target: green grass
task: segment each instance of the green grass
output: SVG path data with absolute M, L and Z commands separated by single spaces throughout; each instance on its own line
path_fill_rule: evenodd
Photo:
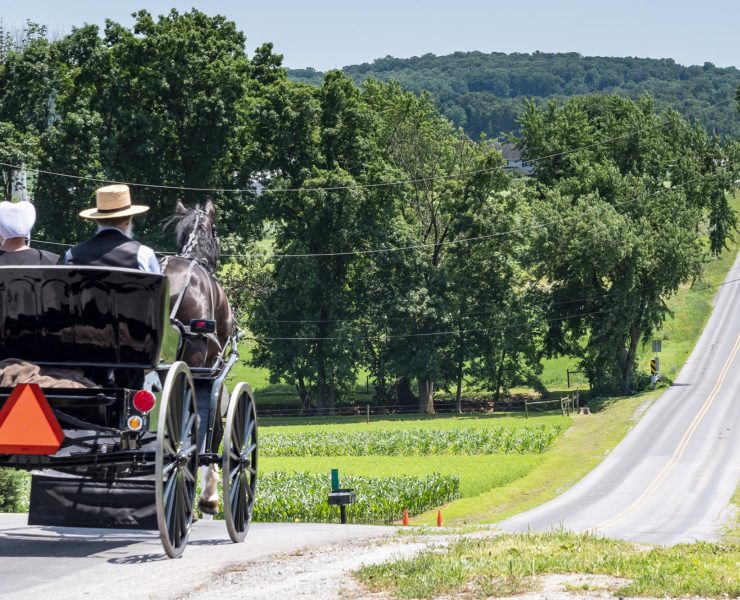
M 455 597 L 464 593 L 465 597 L 487 597 L 514 594 L 537 589 L 536 576 L 546 574 L 601 574 L 630 580 L 612 592 L 620 596 L 647 595 L 657 597 L 698 595 L 716 597 L 738 597 L 740 590 L 739 568 L 740 548 L 736 545 L 722 545 L 702 543 L 669 547 L 650 547 L 588 535 L 559 532 L 538 534 L 513 534 L 475 538 L 464 536 L 443 551 L 433 549 L 425 551 L 411 559 L 391 561 L 383 564 L 363 567 L 357 577 L 373 591 L 388 591 L 398 598 L 432 598 L 443 594 L 448 597 Z

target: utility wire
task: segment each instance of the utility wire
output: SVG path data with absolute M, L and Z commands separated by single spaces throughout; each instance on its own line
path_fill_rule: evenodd
M 227 258 L 307 258 L 384 254 L 444 246 L 469 243 L 503 237 L 536 229 L 542 229 L 552 225 L 559 224 L 580 217 L 574 214 L 549 221 L 539 222 L 533 222 L 528 225 L 513 229 L 484 235 L 437 242 L 428 242 L 397 247 L 381 248 L 336 252 L 312 253 L 280 253 L 274 254 L 256 253 L 225 254 L 220 257 Z M 643 200 L 675 189 L 703 179 L 703 174 L 668 188 L 660 188 L 642 198 L 636 197 L 632 199 L 614 203 L 609 206 L 616 207 L 631 204 L 639 200 Z M 72 245 L 35 239 L 34 242 L 67 247 Z M 157 254 L 166 255 L 176 255 L 176 252 L 163 252 L 157 251 Z
M 316 336 L 263 336 L 257 337 L 249 336 L 245 337 L 257 342 L 276 341 L 344 341 L 357 342 L 368 338 L 377 339 L 396 339 L 426 337 L 457 335 L 467 333 L 504 331 L 521 326 L 527 326 L 527 322 L 522 321 L 499 327 L 489 327 L 473 328 L 404 334 L 384 334 L 348 336 L 326 336 L 322 337 Z M 621 309 L 603 309 L 548 319 L 538 320 L 537 324 L 559 322 L 601 314 L 617 313 Z M 719 284 L 708 285 L 700 288 L 696 288 L 697 291 L 722 287 L 729 284 L 739 282 L 740 278 L 725 281 Z M 526 330 L 532 330 L 530 326 Z
M 442 180 L 462 178 L 472 175 L 495 171 L 500 167 L 487 168 L 460 172 L 459 173 L 393 181 L 351 185 L 319 187 L 313 188 L 280 188 L 268 189 L 260 194 L 330 191 L 337 191 L 350 189 L 388 187 Z M 142 183 L 78 175 L 42 169 L 27 169 L 47 175 L 104 184 L 122 184 L 135 187 L 209 193 L 234 194 L 255 193 L 254 187 L 244 188 L 212 188 Z M 659 128 L 671 123 L 666 119 L 652 126 L 641 128 L 637 128 L 624 134 L 601 140 L 580 147 L 526 160 L 533 163 L 562 156 L 609 143 L 637 134 Z M 689 117 L 707 110 L 721 106 L 735 101 L 734 96 L 721 101 L 708 105 L 682 116 Z M 24 169 L 22 165 L 0 162 L 0 166 L 15 169 Z
M 253 323 L 311 324 L 332 323 L 346 323 L 369 324 L 376 323 L 380 318 L 384 322 L 406 322 L 415 321 L 414 317 L 381 317 L 372 320 L 354 319 L 249 319 Z M 608 299 L 613 300 L 632 296 L 628 291 L 623 294 L 613 295 L 606 293 L 592 296 L 552 302 L 546 299 L 542 301 L 528 304 L 528 306 L 547 307 L 584 303 Z M 465 318 L 496 313 L 497 309 L 473 311 L 458 314 L 450 314 L 455 318 Z M 730 283 L 739 282 L 740 278 L 736 278 L 722 283 L 690 288 L 694 291 L 702 291 L 717 288 Z M 503 306 L 500 310 L 506 310 Z

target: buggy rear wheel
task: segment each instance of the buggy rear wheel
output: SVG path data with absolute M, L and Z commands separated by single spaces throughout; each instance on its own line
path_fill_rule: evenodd
M 167 374 L 162 393 L 159 408 L 155 471 L 155 492 L 157 521 L 161 541 L 166 554 L 172 558 L 179 557 L 186 547 L 192 522 L 197 483 L 196 475 L 198 464 L 197 439 L 198 425 L 195 392 L 189 367 L 182 361 L 173 364 Z
M 238 384 L 232 393 L 228 407 L 223 444 L 222 474 L 223 478 L 223 498 L 224 516 L 230 538 L 235 542 L 243 541 L 248 531 L 253 511 L 257 479 L 258 442 L 257 433 L 256 410 L 253 394 L 249 385 L 243 382 Z

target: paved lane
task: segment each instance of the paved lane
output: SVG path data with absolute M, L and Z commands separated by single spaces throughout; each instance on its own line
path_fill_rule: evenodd
M 598 467 L 572 488 L 554 500 L 502 523 L 503 528 L 510 531 L 543 530 L 558 527 L 579 531 L 586 530 L 596 531 L 610 537 L 664 544 L 716 539 L 728 514 L 728 504 L 740 478 L 740 282 L 732 282 L 740 277 L 740 254 L 717 295 L 714 310 L 697 345 L 672 387 L 665 391 L 635 427 Z
M 280 554 L 297 552 L 303 549 L 333 543 L 346 544 L 350 553 L 353 544 L 360 540 L 391 535 L 396 530 L 392 527 L 314 524 L 253 524 L 244 543 L 234 544 L 229 540 L 223 521 L 200 521 L 194 525 L 188 547 L 181 559 L 169 559 L 163 554 L 157 533 L 119 530 L 71 529 L 26 526 L 26 515 L 0 514 L 0 599 L 57 600 L 93 598 L 97 600 L 107 600 L 180 598 L 189 591 L 211 585 L 217 586 L 222 571 L 230 567 L 249 568 L 250 562 Z

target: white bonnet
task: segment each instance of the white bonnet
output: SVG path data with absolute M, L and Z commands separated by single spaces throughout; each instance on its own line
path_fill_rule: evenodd
M 36 219 L 36 213 L 34 205 L 27 201 L 22 201 L 13 203 L 6 201 L 0 202 L 0 237 L 6 239 L 18 237 L 29 238 Z

